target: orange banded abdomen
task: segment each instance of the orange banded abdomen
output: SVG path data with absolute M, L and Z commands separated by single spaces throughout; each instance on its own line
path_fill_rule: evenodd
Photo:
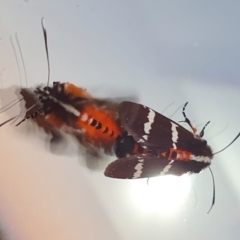
M 78 118 L 74 127 L 82 131 L 85 136 L 85 139 L 90 142 L 97 146 L 101 145 L 106 146 L 112 145 L 115 141 L 118 136 L 121 135 L 121 130 L 119 124 L 115 121 L 114 116 L 104 111 L 93 106 L 86 106 L 81 110 L 81 114 Z

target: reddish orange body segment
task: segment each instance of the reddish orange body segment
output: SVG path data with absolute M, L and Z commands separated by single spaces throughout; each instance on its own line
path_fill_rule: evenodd
M 47 114 L 45 117 L 45 121 L 52 125 L 53 126 L 58 129 L 61 129 L 65 124 L 62 120 L 57 117 L 54 113 L 49 113 L 51 114 Z
M 90 105 L 88 105 L 82 109 L 81 114 L 78 119 L 76 123 L 75 128 L 79 129 L 83 131 L 86 139 L 93 142 L 97 145 L 106 144 L 112 144 L 121 133 L 121 131 L 120 126 L 119 126 L 111 115 L 102 110 Z M 101 127 L 97 128 L 96 126 L 91 125 L 91 123 L 94 119 L 99 125 L 100 122 Z
M 75 97 L 80 97 L 88 99 L 92 98 L 92 96 L 88 93 L 87 93 L 86 89 L 78 87 L 73 84 L 69 83 L 65 83 L 64 86 L 64 92 L 67 94 L 71 95 Z

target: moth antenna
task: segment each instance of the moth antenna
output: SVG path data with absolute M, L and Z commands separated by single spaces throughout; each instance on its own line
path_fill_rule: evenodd
M 25 114 L 30 110 L 36 106 L 40 101 L 41 100 L 38 101 L 33 105 L 29 108 L 24 111 L 20 112 L 16 117 L 15 115 L 16 120 L 15 118 L 12 123 L 11 124 L 11 125 L 15 122 L 25 113 Z M 23 121 L 21 121 L 21 123 L 26 120 L 27 119 L 31 117 L 31 115 L 35 113 L 35 111 L 31 114 L 30 114 L 22 119 Z M 16 125 L 16 126 L 20 125 L 20 123 Z M 40 109 L 36 110 L 37 111 Z
M 21 88 L 22 86 L 22 78 L 20 68 L 18 59 L 16 51 L 12 38 L 12 36 L 10 36 L 10 40 L 14 55 L 17 65 L 19 75 L 20 83 Z
M 227 128 L 229 124 L 227 123 L 220 131 L 211 136 L 207 138 L 207 142 L 208 141 L 213 138 L 219 135 L 220 133 L 224 132 Z
M 178 107 L 172 114 L 169 118 L 171 118 L 184 106 L 182 105 Z
M 18 39 L 17 32 L 15 34 L 15 39 L 17 43 L 18 49 L 20 54 L 21 60 L 23 66 L 24 72 L 25 77 L 26 87 L 28 86 L 27 74 L 25 65 L 22 52 L 21 47 L 21 46 Z
M 22 97 L 19 101 L 17 98 L 13 100 L 9 103 L 0 109 L 0 113 L 2 113 L 6 111 L 11 108 L 18 103 L 24 99 Z
M 44 18 L 42 18 L 41 21 L 42 28 L 44 37 L 45 49 L 46 54 L 47 58 L 48 74 L 47 82 L 47 86 L 49 86 L 50 76 L 50 65 L 49 56 L 47 40 L 47 33 L 46 29 L 44 25 Z M 14 120 L 11 124 L 12 124 L 18 120 L 21 116 L 23 114 L 30 110 L 38 104 L 41 100 L 39 100 L 39 101 L 23 112 L 22 112 L 17 116 L 16 116 Z M 16 126 L 20 125 L 23 122 L 31 117 L 33 118 L 34 115 L 38 113 L 40 109 L 38 109 L 31 114 L 23 118 Z M 27 82 L 27 77 L 24 63 L 23 59 L 20 45 L 18 40 L 17 35 L 15 35 L 18 45 L 24 68 L 25 75 L 26 79 L 26 84 Z
M 0 85 L 2 89 L 3 85 L 3 81 L 2 83 L 3 73 L 7 68 L 2 68 L 0 74 Z
M 23 122 L 31 117 L 29 114 L 28 116 L 24 118 L 19 122 L 14 126 L 18 126 L 23 123 Z M 14 121 L 15 123 L 15 120 Z
M 186 102 L 183 107 L 182 113 L 185 119 L 186 120 L 180 122 L 185 122 L 189 125 L 195 135 L 196 132 L 198 130 L 194 127 L 193 126 L 191 123 L 191 122 L 187 117 L 185 111 L 186 107 L 188 103 L 189 102 Z
M 25 113 L 24 112 L 20 112 L 16 117 L 15 115 L 15 119 L 9 124 L 11 125 L 15 123 L 20 117 L 23 117 L 21 116 Z
M 202 138 L 204 135 L 204 131 L 207 126 L 210 122 L 209 120 L 204 126 L 199 134 L 200 137 Z
M 7 120 L 0 124 L 0 127 L 11 121 L 15 118 L 17 118 L 15 117 L 17 116 L 13 117 Z
M 168 105 L 162 110 L 162 114 L 171 106 L 175 103 L 173 102 Z
M 47 34 L 46 29 L 44 25 L 44 18 L 42 18 L 41 21 L 42 28 L 44 37 L 45 49 L 47 58 L 48 74 L 47 82 L 47 86 L 49 86 L 50 76 L 50 65 L 48 48 L 47 39 Z M 17 115 L 11 118 L 0 124 L 0 127 L 13 120 L 12 124 L 19 119 L 25 112 L 25 114 L 39 103 L 42 100 L 39 100 L 33 105 L 29 108 L 24 111 L 21 112 Z M 15 37 L 18 47 L 21 58 L 22 63 L 24 70 L 26 85 L 28 84 L 27 81 L 27 75 L 25 66 L 23 56 L 20 45 L 17 35 L 17 33 L 15 33 Z M 22 82 L 21 73 L 19 65 L 18 57 L 17 56 L 15 47 L 13 43 L 12 37 L 11 35 L 10 40 L 14 54 L 17 63 L 20 80 L 20 84 L 22 87 Z M 0 113 L 1 113 L 7 110 L 12 107 L 19 102 L 23 100 L 23 98 L 16 102 L 15 103 L 16 99 L 12 101 L 8 104 L 2 108 L 0 109 Z M 16 126 L 20 125 L 22 122 L 31 117 L 35 117 L 42 109 L 41 108 L 26 116 L 16 125 Z
M 209 168 L 212 178 L 213 188 L 213 194 L 212 203 L 210 208 L 208 212 L 206 213 L 209 214 L 213 207 L 215 203 L 216 190 L 215 187 L 215 182 L 213 173 L 210 167 Z M 226 149 L 235 142 L 240 135 L 240 131 L 237 136 L 225 147 L 219 151 L 214 153 L 213 155 L 217 154 L 225 150 Z M 205 128 L 209 122 L 203 127 Z
M 45 49 L 46 54 L 47 58 L 48 74 L 47 86 L 49 86 L 50 78 L 50 66 L 49 55 L 48 48 L 47 37 L 47 33 L 46 29 L 44 25 L 44 18 L 42 18 L 41 21 L 42 28 L 44 37 Z
M 38 114 L 42 112 L 42 109 L 41 108 L 33 112 L 24 118 L 19 122 L 15 125 L 18 126 L 26 120 L 30 118 L 31 116 L 32 119 L 36 117 Z M 15 123 L 15 120 L 14 121 Z
M 227 146 L 220 150 L 212 154 L 215 155 L 225 150 L 226 149 L 236 141 L 240 135 L 240 131 L 238 134 Z
M 194 195 L 195 201 L 193 208 L 196 208 L 198 202 L 198 198 L 196 190 L 193 184 L 192 187 Z
M 40 99 L 38 102 L 33 105 L 29 108 L 24 111 L 21 112 L 17 115 L 7 120 L 0 124 L 0 127 L 13 120 L 14 121 L 10 124 L 12 124 L 16 121 L 17 121 L 18 118 L 23 114 L 30 110 L 37 105 L 40 101 Z M 36 111 L 40 111 L 40 109 L 37 110 L 31 114 L 30 113 L 27 117 L 23 118 L 25 119 L 24 121 L 30 117 L 32 117 L 30 116 L 36 112 Z
M 210 167 L 208 167 L 210 171 L 212 178 L 213 188 L 213 192 L 212 203 L 209 210 L 208 210 L 207 214 L 209 214 L 213 207 L 215 203 L 215 193 L 216 195 L 215 186 L 215 182 L 213 173 Z

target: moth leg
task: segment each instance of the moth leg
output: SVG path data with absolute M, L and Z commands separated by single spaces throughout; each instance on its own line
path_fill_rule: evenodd
M 204 126 L 199 134 L 200 137 L 202 138 L 204 135 L 204 131 L 207 126 L 210 122 L 209 120 Z
M 197 130 L 191 123 L 191 122 L 187 117 L 185 111 L 186 105 L 187 107 L 188 102 L 186 102 L 183 108 L 182 113 L 184 117 L 185 120 L 181 122 L 185 122 L 189 125 L 193 132 L 195 134 Z
M 38 115 L 42 113 L 42 109 L 39 109 L 35 111 L 28 115 L 26 113 L 26 115 L 21 121 L 16 124 L 16 126 L 18 126 L 26 120 L 31 119 L 29 118 L 33 119 L 37 117 Z
M 150 178 L 151 177 L 147 178 L 147 185 L 149 185 L 149 182 Z

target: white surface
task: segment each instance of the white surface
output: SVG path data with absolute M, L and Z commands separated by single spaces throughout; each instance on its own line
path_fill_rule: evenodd
M 239 3 L 235 1 L 71 1 L 19 1 L 1 0 L 0 5 L 0 53 L 1 87 L 19 85 L 20 80 L 16 63 L 9 38 L 17 32 L 23 54 L 28 76 L 28 86 L 47 82 L 46 60 L 40 20 L 44 17 L 47 30 L 51 67 L 51 81 L 70 81 L 88 89 L 91 93 L 100 96 L 113 96 L 137 92 L 141 102 L 160 112 L 168 105 L 175 101 L 164 113 L 167 117 L 188 100 L 187 115 L 200 130 L 206 121 L 212 120 L 205 132 L 205 137 L 216 152 L 230 142 L 239 131 L 240 87 L 239 89 L 240 64 Z M 207 215 L 212 195 L 212 182 L 208 171 L 189 177 L 197 194 L 197 206 L 193 187 L 180 191 L 176 180 L 176 189 L 167 179 L 164 185 L 148 188 L 145 180 L 124 181 L 105 178 L 100 171 L 92 171 L 80 164 L 76 149 L 57 156 L 46 150 L 45 135 L 35 131 L 26 134 L 27 123 L 20 127 L 8 126 L 0 129 L 0 213 L 3 231 L 13 240 L 64 239 L 115 239 L 133 240 L 158 239 L 170 240 L 175 239 L 240 239 L 239 216 L 240 199 L 239 184 L 240 179 L 239 140 L 225 152 L 215 156 L 212 168 L 214 172 L 216 185 L 216 204 L 211 213 Z M 168 202 L 172 203 L 174 211 L 164 211 L 164 203 L 169 210 Z M 173 117 L 177 121 L 183 119 L 179 110 Z M 24 75 L 21 67 L 22 85 L 24 85 Z M 1 121 L 6 120 L 6 115 L 0 114 Z M 165 196 L 169 197 L 169 201 L 159 201 Z M 151 196 L 143 201 L 143 196 Z M 188 179 L 183 185 L 189 185 Z M 180 199 L 177 203 L 171 199 Z M 168 186 L 166 192 L 163 186 Z

